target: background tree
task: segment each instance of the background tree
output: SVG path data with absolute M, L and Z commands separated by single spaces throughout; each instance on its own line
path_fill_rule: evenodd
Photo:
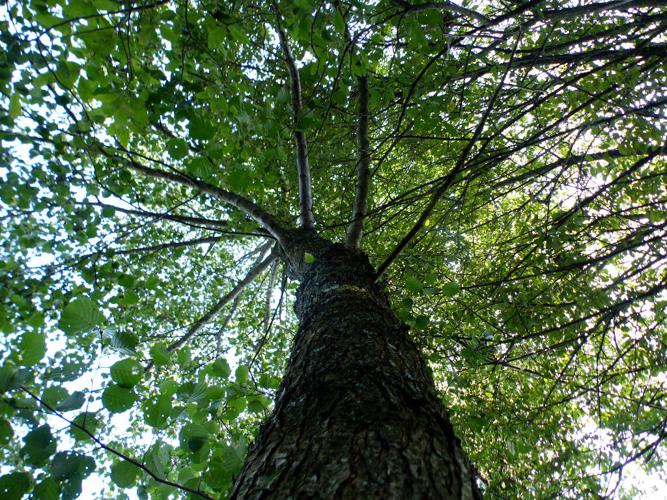
M 0 273 L 2 348 L 0 441 L 3 464 L 0 491 L 14 499 L 32 491 L 36 498 L 76 497 L 91 473 L 110 478 L 106 489 L 138 488 L 140 494 L 160 498 L 179 493 L 216 498 L 228 495 L 260 423 L 269 415 L 298 324 L 292 308 L 299 279 L 323 259 L 316 248 L 298 246 L 299 227 L 366 252 L 375 270 L 376 287 L 387 289 L 392 307 L 431 366 L 439 393 L 483 490 L 490 498 L 584 496 L 615 493 L 628 462 L 659 468 L 664 464 L 667 272 L 665 182 L 667 11 L 662 0 L 479 2 L 313 2 L 28 0 L 5 3 L 0 12 L 1 167 L 0 212 L 3 228 Z

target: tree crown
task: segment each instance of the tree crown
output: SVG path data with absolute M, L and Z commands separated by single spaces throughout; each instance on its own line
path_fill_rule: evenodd
M 177 492 L 213 498 L 225 497 L 278 387 L 296 323 L 291 306 L 298 280 L 319 255 L 308 234 L 363 250 L 431 365 L 443 399 L 487 494 L 502 497 L 577 496 L 612 492 L 628 462 L 663 465 L 667 414 L 665 406 L 666 204 L 665 179 L 667 12 L 661 1 L 503 2 L 312 1 L 282 2 L 29 0 L 7 3 L 0 13 L 0 101 L 2 256 L 0 454 L 12 469 L 0 478 L 0 491 L 43 498 L 78 496 L 83 480 L 94 473 L 110 477 L 107 488 L 133 488 L 161 499 Z

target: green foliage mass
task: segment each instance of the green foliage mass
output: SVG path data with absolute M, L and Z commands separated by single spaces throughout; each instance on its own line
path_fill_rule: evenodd
M 430 363 L 443 400 L 488 498 L 590 497 L 611 492 L 627 464 L 640 462 L 657 473 L 664 465 L 667 416 L 667 265 L 667 170 L 665 142 L 667 135 L 667 10 L 662 2 L 469 1 L 454 11 L 448 4 L 394 1 L 231 1 L 9 0 L 0 9 L 0 423 L 0 494 L 5 498 L 76 498 L 88 481 L 110 498 L 134 487 L 140 498 L 197 497 L 225 498 L 262 420 L 269 414 L 297 325 L 292 308 L 295 286 L 277 261 L 216 310 L 217 305 L 267 253 L 267 231 L 249 214 L 217 199 L 202 183 L 245 196 L 286 225 L 296 226 L 300 207 L 293 132 L 302 131 L 308 137 L 316 229 L 330 240 L 343 240 L 355 193 L 358 77 L 368 77 L 371 186 L 362 249 L 379 266 L 424 213 L 428 216 L 383 277 L 399 319 L 407 323 Z M 299 70 L 302 90 L 301 113 L 293 117 L 289 77 L 278 41 L 276 6 Z

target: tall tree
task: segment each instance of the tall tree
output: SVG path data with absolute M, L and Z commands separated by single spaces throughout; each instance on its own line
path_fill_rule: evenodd
M 660 0 L 590 1 L 355 1 L 25 0 L 6 2 L 0 12 L 0 152 L 1 281 L 0 452 L 3 464 L 0 491 L 10 498 L 76 498 L 91 475 L 105 477 L 105 492 L 137 487 L 140 497 L 270 498 L 536 498 L 614 494 L 631 462 L 661 469 L 667 432 L 666 230 L 667 8 Z

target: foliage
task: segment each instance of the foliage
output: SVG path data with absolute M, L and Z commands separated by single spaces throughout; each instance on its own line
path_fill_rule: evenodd
M 665 176 L 667 15 L 663 2 L 469 1 L 463 9 L 448 4 L 395 1 L 277 2 L 62 0 L 7 2 L 0 13 L 0 217 L 2 224 L 0 310 L 0 450 L 3 465 L 0 492 L 13 499 L 32 491 L 37 498 L 76 497 L 91 473 L 105 478 L 105 492 L 136 487 L 141 497 L 164 498 L 177 492 L 224 498 L 262 419 L 269 413 L 296 326 L 291 306 L 296 285 L 269 253 L 272 230 L 219 190 L 248 199 L 286 225 L 296 226 L 300 207 L 294 136 L 301 131 L 308 138 L 316 228 L 325 238 L 343 240 L 355 194 L 359 81 L 368 79 L 370 194 L 362 248 L 380 269 L 397 311 L 428 358 L 447 407 L 489 498 L 576 497 L 610 493 L 629 461 L 662 467 L 666 426 L 667 185 Z M 302 80 L 302 108 L 295 108 L 278 31 L 283 26 Z

